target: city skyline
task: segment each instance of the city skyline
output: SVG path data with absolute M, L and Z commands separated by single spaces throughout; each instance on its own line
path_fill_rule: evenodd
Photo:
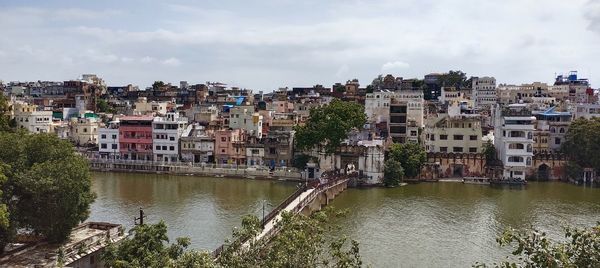
M 553 74 L 576 70 L 593 83 L 595 76 L 594 62 L 600 62 L 600 50 L 595 47 L 600 39 L 600 1 L 545 1 L 543 6 L 531 1 L 504 1 L 497 3 L 466 1 L 438 3 L 434 1 L 380 1 L 326 2 L 264 1 L 250 5 L 236 1 L 224 3 L 206 2 L 199 4 L 183 1 L 173 4 L 149 1 L 86 3 L 59 1 L 48 3 L 37 1 L 8 1 L 0 5 L 0 31 L 4 37 L 0 44 L 0 80 L 8 81 L 65 80 L 73 79 L 82 73 L 95 73 L 104 78 L 109 85 L 135 84 L 143 88 L 158 80 L 174 83 L 185 80 L 195 83 L 219 81 L 235 86 L 267 91 L 287 86 L 310 86 L 321 83 L 325 86 L 355 78 L 365 85 L 379 74 L 391 74 L 408 78 L 421 77 L 427 73 L 461 69 L 469 76 L 495 76 L 499 83 L 551 82 Z

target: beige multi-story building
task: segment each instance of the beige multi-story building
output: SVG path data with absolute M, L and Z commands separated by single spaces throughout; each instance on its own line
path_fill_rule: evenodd
M 535 82 L 531 84 L 514 85 L 510 85 L 502 84 L 498 86 L 497 91 L 497 100 L 499 104 L 506 105 L 516 103 L 531 103 L 534 97 L 540 97 L 549 96 L 548 85 L 545 83 Z
M 78 145 L 93 145 L 98 144 L 98 130 L 101 126 L 99 121 L 97 117 L 83 117 L 79 118 L 71 118 L 70 125 L 70 137 L 73 142 Z
M 52 115 L 52 111 L 42 111 L 38 110 L 38 106 L 30 104 L 23 102 L 15 102 L 13 105 L 13 113 L 14 117 L 17 127 L 21 128 L 26 129 L 30 132 L 35 133 L 53 133 Z
M 483 144 L 482 139 L 481 119 L 479 114 L 465 114 L 460 112 L 460 107 L 456 101 L 448 109 L 448 113 L 439 115 L 435 117 L 428 118 L 424 131 L 424 140 L 425 148 L 428 152 L 459 153 L 481 153 Z
M 476 107 L 481 108 L 489 108 L 493 106 L 497 103 L 496 86 L 496 79 L 493 77 L 472 77 L 472 89 L 474 102 Z
M 414 121 L 417 127 L 422 127 L 424 120 L 424 106 L 423 91 L 406 90 L 390 91 L 385 91 L 380 91 L 366 94 L 365 103 L 365 112 L 368 122 L 373 123 L 390 122 L 390 105 L 393 98 L 395 103 L 406 103 L 406 112 L 405 112 L 408 121 Z
M 257 138 L 262 138 L 263 130 L 263 116 L 254 110 L 254 106 L 237 106 L 230 109 L 229 128 L 234 129 L 244 129 L 249 136 L 253 136 Z

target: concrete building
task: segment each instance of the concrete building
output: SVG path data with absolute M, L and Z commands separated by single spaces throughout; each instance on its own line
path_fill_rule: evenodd
M 53 133 L 52 124 L 52 111 L 44 111 L 38 110 L 38 106 L 29 104 L 22 102 L 15 102 L 13 105 L 13 113 L 15 121 L 16 121 L 17 127 L 25 129 L 32 133 Z
M 245 130 L 248 135 L 258 138 L 262 138 L 263 122 L 263 116 L 258 113 L 254 111 L 254 106 L 237 106 L 230 109 L 229 114 L 229 128 L 234 129 L 241 129 Z
M 295 131 L 288 131 L 274 130 L 269 132 L 267 136 L 263 139 L 264 149 L 264 163 L 272 168 L 277 167 L 283 167 L 292 166 L 293 156 L 293 149 Z
M 100 268 L 105 267 L 101 257 L 106 246 L 110 243 L 117 243 L 126 237 L 122 225 L 99 222 L 88 222 L 80 225 L 72 230 L 68 241 L 62 244 L 50 244 L 41 241 L 29 243 L 14 251 L 12 251 L 0 258 L 0 267 L 35 267 L 40 268 L 63 267 Z
M 71 118 L 70 123 L 70 138 L 75 144 L 80 146 L 87 145 L 94 145 L 98 144 L 98 130 L 100 127 L 100 123 L 98 118 L 93 115 L 89 117 L 86 116 L 78 118 Z
M 164 101 L 160 102 L 154 101 L 148 102 L 147 97 L 140 97 L 134 104 L 134 115 L 162 115 L 166 114 L 169 110 L 169 108 L 172 104 L 169 102 Z
M 98 129 L 99 145 L 99 153 L 101 158 L 108 159 L 120 159 L 119 136 L 119 126 L 120 122 L 118 120 L 109 122 L 107 126 Z
M 434 153 L 482 153 L 482 132 L 480 114 L 465 114 L 460 112 L 458 104 L 454 103 L 449 109 L 448 114 L 441 114 L 435 117 L 429 118 L 424 131 L 424 142 L 426 151 Z
M 588 119 L 595 118 L 600 118 L 600 104 L 598 103 L 580 103 L 573 105 L 574 106 L 570 109 L 573 111 L 574 117 L 575 119 L 580 118 L 584 118 Z
M 496 87 L 496 79 L 493 77 L 472 77 L 472 86 L 473 96 L 474 102 L 476 107 L 481 108 L 490 108 L 494 106 L 497 102 Z
M 125 116 L 120 119 L 119 136 L 119 147 L 122 159 L 140 160 L 153 161 L 153 153 L 152 149 L 153 143 L 153 131 L 152 126 L 153 120 L 153 116 Z
M 240 129 L 229 129 L 225 130 L 219 130 L 215 132 L 215 160 L 217 164 L 234 164 L 241 165 L 246 163 L 246 152 L 245 148 L 246 147 L 242 148 L 245 144 L 247 140 L 247 136 L 244 130 Z
M 405 102 L 407 108 L 406 115 L 409 120 L 415 121 L 418 126 L 422 127 L 424 120 L 424 104 L 423 93 L 420 91 L 407 90 L 391 91 L 387 91 L 380 91 L 366 94 L 365 103 L 365 112 L 368 122 L 373 123 L 389 122 L 390 114 L 390 104 L 393 98 L 396 103 Z
M 405 101 L 400 99 L 392 98 L 390 103 L 389 112 L 388 132 L 393 142 L 398 143 L 414 142 L 418 142 L 418 136 L 420 125 L 413 119 L 409 117 L 409 113 L 411 102 Z M 422 112 L 422 105 L 421 110 Z
M 152 147 L 153 149 L 154 161 L 169 162 L 177 162 L 179 158 L 179 140 L 181 136 L 186 128 L 188 123 L 187 118 L 183 117 L 180 117 L 178 113 L 166 113 L 165 116 L 155 117 L 152 123 L 152 130 L 153 142 Z
M 192 124 L 187 126 L 180 139 L 180 147 L 181 157 L 183 161 L 197 163 L 214 163 L 215 161 L 214 153 L 215 149 L 215 138 L 201 126 L 196 124 Z
M 495 120 L 495 129 L 494 142 L 499 158 L 503 164 L 503 179 L 512 179 L 525 180 L 526 172 L 532 167 L 533 147 L 533 133 L 535 129 L 535 118 L 525 104 L 512 104 L 502 108 L 498 104 L 494 112 Z
M 557 111 L 557 107 L 553 107 L 543 111 L 532 112 L 536 119 L 534 135 L 534 145 L 533 147 L 534 153 L 540 153 L 559 152 L 561 145 L 565 140 L 565 136 L 571 122 L 572 116 L 571 112 L 563 112 Z

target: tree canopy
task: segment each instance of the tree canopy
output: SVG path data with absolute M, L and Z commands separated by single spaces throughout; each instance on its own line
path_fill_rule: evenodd
M 404 174 L 404 170 L 400 162 L 392 159 L 389 159 L 385 161 L 384 168 L 384 185 L 388 187 L 394 187 L 399 185 L 403 180 Z
M 404 171 L 404 175 L 413 178 L 419 175 L 422 167 L 427 160 L 427 155 L 423 147 L 417 143 L 411 142 L 403 144 L 391 144 L 388 155 L 389 159 L 396 161 L 400 163 Z
M 320 107 L 311 109 L 309 118 L 304 126 L 295 126 L 296 133 L 295 140 L 296 148 L 300 151 L 313 149 L 317 146 L 322 145 L 327 154 L 332 154 L 348 136 L 351 129 L 361 129 L 366 121 L 366 116 L 364 112 L 364 106 L 353 102 L 346 102 L 339 100 L 333 100 L 330 104 Z
M 7 208 L 10 215 L 9 222 L 9 227 L 0 234 L 0 246 L 4 245 L 15 231 L 19 229 L 30 230 L 45 237 L 51 242 L 61 242 L 67 239 L 72 229 L 89 216 L 89 208 L 95 197 L 91 189 L 91 177 L 87 160 L 77 154 L 71 144 L 51 134 L 28 134 L 23 131 L 15 132 L 0 132 L 0 163 L 3 167 L 1 171 L 6 178 L 6 182 L 2 185 L 2 202 Z
M 529 267 L 533 268 L 538 267 L 600 267 L 600 225 L 586 229 L 565 228 L 565 240 L 561 242 L 556 242 L 551 240 L 547 237 L 546 233 L 535 230 L 528 232 L 518 232 L 513 229 L 509 229 L 502 234 L 497 240 L 501 246 L 512 246 L 516 249 L 511 253 L 518 258 L 518 263 L 507 261 L 498 263 L 494 263 L 492 267 Z M 480 263 L 476 263 L 473 267 L 488 267 L 488 265 Z
M 579 118 L 571 123 L 565 136 L 565 140 L 561 146 L 561 151 L 566 154 L 572 163 L 584 168 L 593 168 L 600 169 L 600 143 L 600 118 L 587 119 L 583 118 Z
M 275 268 L 282 267 L 361 267 L 362 263 L 357 242 L 352 241 L 350 245 L 346 245 L 346 238 L 334 239 L 327 247 L 325 232 L 334 226 L 329 223 L 330 219 L 341 216 L 328 208 L 326 211 L 317 212 L 310 217 L 288 213 L 284 213 L 277 225 L 281 229 L 280 233 L 271 239 L 269 243 L 255 242 L 244 243 L 249 237 L 253 237 L 261 230 L 259 218 L 252 216 L 246 216 L 242 221 L 242 227 L 233 231 L 233 239 L 227 241 L 223 250 L 216 260 L 209 252 L 203 252 L 187 249 L 190 240 L 186 238 L 178 238 L 175 244 L 168 245 L 167 230 L 166 225 L 162 222 L 154 225 L 136 226 L 133 230 L 133 237 L 128 238 L 116 245 L 110 245 L 102 256 L 107 266 L 116 267 L 250 267 L 270 267 Z
M 9 131 L 11 128 L 10 124 L 9 107 L 8 101 L 6 97 L 0 92 L 0 131 Z

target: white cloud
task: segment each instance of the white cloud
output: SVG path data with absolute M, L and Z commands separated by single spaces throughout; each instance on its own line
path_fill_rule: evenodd
M 170 66 L 178 66 L 182 63 L 181 62 L 179 59 L 171 57 L 171 58 L 166 59 L 162 61 L 162 64 Z
M 140 62 L 145 63 L 150 63 L 155 61 L 156 59 L 152 57 L 148 56 L 146 56 L 142 58 L 141 57 Z
M 410 66 L 408 63 L 400 61 L 395 61 L 391 62 L 386 62 L 386 63 L 382 65 L 381 70 L 383 72 L 395 72 L 402 71 L 409 68 Z

